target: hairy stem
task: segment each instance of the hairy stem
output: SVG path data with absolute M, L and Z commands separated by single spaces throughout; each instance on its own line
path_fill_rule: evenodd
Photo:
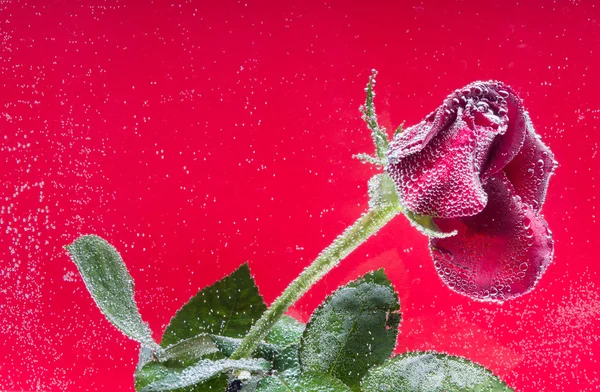
M 339 236 L 314 260 L 312 264 L 301 273 L 273 303 L 270 307 L 255 324 L 232 355 L 230 359 L 240 359 L 250 356 L 254 350 L 290 306 L 294 303 L 313 285 L 318 281 L 343 259 L 375 233 L 401 211 L 401 207 L 398 203 L 371 209 L 360 217 L 353 225 L 349 227 Z

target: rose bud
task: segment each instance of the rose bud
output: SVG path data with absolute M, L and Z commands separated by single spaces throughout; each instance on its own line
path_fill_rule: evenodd
M 456 236 L 445 238 L 430 238 L 430 251 L 439 276 L 451 289 L 475 299 L 501 302 L 525 294 L 533 288 L 553 259 L 553 240 L 546 221 L 540 213 L 546 194 L 549 179 L 556 166 L 552 153 L 536 133 L 521 100 L 511 88 L 499 81 L 473 83 L 451 94 L 440 107 L 418 124 L 397 135 L 391 143 L 388 158 L 387 172 L 394 181 L 403 206 L 415 214 L 431 216 L 435 224 L 444 232 L 457 231 Z

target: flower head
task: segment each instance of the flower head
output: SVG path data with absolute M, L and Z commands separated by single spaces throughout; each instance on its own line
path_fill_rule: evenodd
M 499 81 L 473 83 L 451 94 L 440 107 L 418 124 L 397 135 L 391 143 L 388 155 L 387 172 L 394 181 L 403 206 L 415 214 L 430 216 L 442 231 L 458 231 L 455 236 L 447 238 L 430 238 L 430 247 L 435 266 L 442 280 L 455 291 L 477 299 L 501 301 L 522 295 L 532 289 L 552 260 L 553 244 L 551 233 L 540 211 L 545 198 L 549 179 L 556 166 L 552 153 L 536 133 L 521 100 L 511 88 Z

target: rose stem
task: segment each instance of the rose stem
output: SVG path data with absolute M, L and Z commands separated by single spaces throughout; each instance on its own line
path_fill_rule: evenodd
M 394 204 L 371 209 L 360 217 L 353 225 L 349 227 L 324 250 L 320 254 L 309 267 L 304 270 L 272 304 L 269 308 L 253 326 L 249 332 L 243 339 L 240 345 L 232 355 L 230 359 L 241 359 L 249 356 L 290 306 L 294 303 L 313 285 L 317 282 L 343 259 L 374 234 L 401 211 L 401 206 L 396 203 Z

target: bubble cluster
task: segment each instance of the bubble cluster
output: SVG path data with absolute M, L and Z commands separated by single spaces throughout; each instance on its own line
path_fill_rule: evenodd
M 518 155 L 503 169 L 505 173 L 524 203 L 528 204 L 538 211 L 545 200 L 549 179 L 557 167 L 557 163 L 549 149 L 542 141 L 538 135 L 531 131 L 526 134 L 523 146 L 520 150 Z M 533 130 L 533 126 L 529 120 L 528 130 Z
M 482 183 L 486 178 L 482 174 L 487 167 L 490 155 L 498 138 L 506 133 L 509 126 L 507 91 L 497 87 L 502 85 L 497 82 L 476 82 L 461 90 L 457 90 L 447 98 L 442 106 L 419 124 L 409 128 L 393 140 L 390 151 L 388 171 L 396 183 L 404 204 L 413 211 L 419 214 L 449 218 L 476 214 L 484 208 L 487 202 L 487 196 L 483 190 Z
M 442 228 L 458 230 L 458 236 L 450 238 L 430 240 L 430 247 L 435 267 L 440 277 L 449 287 L 458 292 L 480 300 L 495 301 L 503 301 L 523 294 L 533 289 L 552 259 L 553 249 L 552 235 L 544 219 L 532 208 L 522 203 L 520 197 L 515 195 L 513 187 L 502 174 L 491 178 L 485 188 L 489 195 L 489 203 L 481 213 L 475 216 L 459 219 L 436 219 L 436 223 Z
M 545 199 L 549 179 L 557 166 L 552 153 L 535 132 L 528 114 L 515 92 L 502 82 L 474 82 L 449 96 L 440 107 L 419 124 L 409 128 L 392 141 L 387 170 L 394 181 L 403 204 L 410 210 L 418 214 L 431 216 L 442 231 L 457 231 L 457 236 L 450 238 L 430 238 L 430 245 L 435 267 L 442 280 L 452 289 L 477 299 L 501 301 L 524 294 L 532 289 L 552 260 L 553 244 L 551 233 L 539 212 Z

